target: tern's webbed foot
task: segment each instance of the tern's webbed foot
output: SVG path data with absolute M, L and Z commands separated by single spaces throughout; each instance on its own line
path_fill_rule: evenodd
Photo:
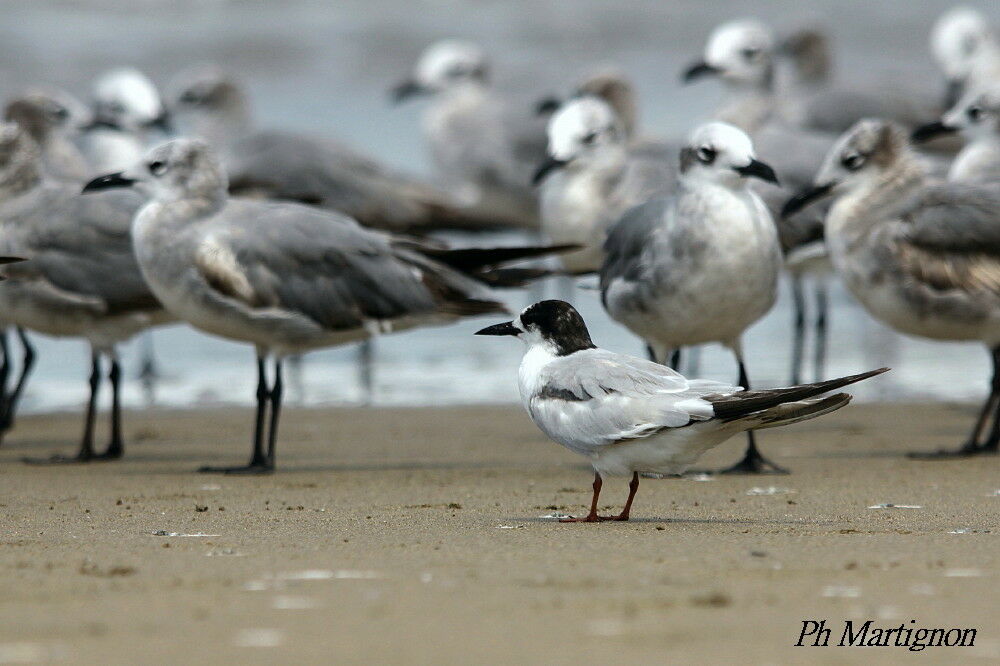
M 757 475 L 774 474 L 783 475 L 791 473 L 787 470 L 759 455 L 747 455 L 740 462 L 730 467 L 719 470 L 715 473 L 720 474 L 743 475 Z
M 198 473 L 218 473 L 230 475 L 266 475 L 274 473 L 274 467 L 273 463 L 258 462 L 243 466 L 204 466 L 198 469 Z
M 559 523 L 605 522 L 616 518 L 605 516 L 601 516 L 592 514 L 587 516 L 577 517 L 564 517 L 559 519 Z

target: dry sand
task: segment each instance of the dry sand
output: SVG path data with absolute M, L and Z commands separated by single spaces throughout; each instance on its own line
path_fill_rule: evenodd
M 794 470 L 792 476 L 643 480 L 630 524 L 566 525 L 541 516 L 585 510 L 591 477 L 585 462 L 544 439 L 520 410 L 512 407 L 366 411 L 361 409 L 289 410 L 284 420 L 278 473 L 265 479 L 196 475 L 199 464 L 243 462 L 248 453 L 249 410 L 135 413 L 126 416 L 130 444 L 125 462 L 58 468 L 26 467 L 19 457 L 72 449 L 81 422 L 77 415 L 25 417 L 0 450 L 0 661 L 80 663 L 599 664 L 858 662 L 985 663 L 1000 661 L 1000 521 L 1000 459 L 932 463 L 903 460 L 903 450 L 959 444 L 969 424 L 972 408 L 937 405 L 860 405 L 820 420 L 761 436 L 765 451 Z M 844 618 L 895 626 L 913 619 L 925 627 L 976 627 L 977 647 L 928 649 L 916 656 L 902 648 L 793 648 L 804 619 L 828 619 L 837 640 Z M 617 509 L 627 492 L 625 479 L 606 481 L 603 503 Z M 711 453 L 706 466 L 735 460 L 742 443 L 734 441 Z M 921 505 L 913 509 L 868 509 L 878 503 Z M 777 486 L 778 494 L 750 495 L 751 488 Z M 161 531 L 212 536 L 154 536 Z

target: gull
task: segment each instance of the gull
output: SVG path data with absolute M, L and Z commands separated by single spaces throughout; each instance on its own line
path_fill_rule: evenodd
M 86 105 L 68 92 L 55 89 L 33 88 L 9 100 L 4 107 L 4 121 L 20 124 L 31 136 L 41 151 L 42 167 L 47 175 L 57 180 L 76 181 L 82 182 L 90 177 L 90 168 L 85 157 L 74 142 L 84 127 L 92 121 L 92 115 Z
M 775 223 L 761 199 L 746 183 L 749 176 L 777 183 L 773 168 L 756 159 L 752 143 L 746 133 L 727 123 L 713 122 L 695 128 L 681 154 L 676 190 L 673 196 L 654 198 L 630 210 L 611 228 L 605 246 L 606 256 L 599 275 L 602 302 L 609 315 L 644 340 L 660 363 L 680 347 L 718 342 L 732 350 L 739 366 L 739 385 L 750 388 L 740 343 L 743 332 L 770 310 L 775 301 L 782 255 Z M 749 445 L 743 460 L 727 472 L 759 473 L 769 469 L 784 471 L 765 459 L 757 449 L 752 432 L 748 432 Z
M 936 20 L 930 35 L 930 51 L 946 78 L 947 88 L 944 98 L 944 108 L 951 108 L 966 94 L 981 92 L 980 87 L 992 85 L 1000 78 L 1000 43 L 994 30 L 984 15 L 976 9 L 965 6 L 949 9 Z
M 741 19 L 722 24 L 710 34 L 701 60 L 689 67 L 683 75 L 686 83 L 708 75 L 719 77 L 725 85 L 728 99 L 714 117 L 742 128 L 752 133 L 768 122 L 782 121 L 789 126 L 811 131 L 840 133 L 859 119 L 871 115 L 886 116 L 913 126 L 940 109 L 924 95 L 901 88 L 895 81 L 869 91 L 858 88 L 832 85 L 824 75 L 820 86 L 820 73 L 830 60 L 823 34 L 811 31 L 794 35 L 784 45 L 780 45 L 771 29 L 757 19 Z M 785 90 L 779 89 L 776 79 L 776 61 L 781 54 L 788 54 L 801 74 Z
M 89 129 L 83 133 L 79 140 L 79 144 L 92 169 L 91 175 L 124 168 L 138 160 L 149 145 L 161 140 L 173 131 L 168 112 L 155 85 L 145 74 L 134 68 L 123 67 L 110 70 L 99 76 L 93 84 L 93 120 Z
M 541 115 L 549 117 L 562 105 L 578 98 L 596 97 L 608 104 L 620 120 L 627 142 L 629 152 L 636 155 L 662 159 L 675 159 L 681 147 L 675 142 L 649 136 L 641 130 L 639 118 L 639 106 L 634 82 L 622 71 L 614 67 L 606 66 L 597 69 L 586 76 L 576 85 L 572 93 L 565 100 L 555 96 L 545 97 L 536 103 L 537 112 Z
M 87 106 L 66 91 L 35 87 L 9 100 L 4 107 L 3 120 L 18 124 L 35 142 L 40 152 L 40 169 L 54 180 L 81 182 L 89 176 L 89 168 L 85 159 L 73 142 L 83 126 L 90 122 L 90 113 Z M 23 328 L 7 326 L 0 322 L 0 353 L 4 357 L 0 369 L 0 433 L 12 428 L 19 402 L 36 359 L 35 349 Z M 10 328 L 16 334 L 23 350 L 19 375 L 12 389 L 6 384 L 11 370 Z
M 827 196 L 836 197 L 826 220 L 826 237 L 833 265 L 857 300 L 876 318 L 904 334 L 940 340 L 982 341 L 991 352 L 994 370 L 991 391 L 967 441 L 958 451 L 945 451 L 919 456 L 936 458 L 997 453 L 1000 442 L 1000 402 L 1000 189 L 932 180 L 926 165 L 908 144 L 906 132 L 899 126 L 880 120 L 862 120 L 840 138 L 817 173 L 813 186 L 789 200 L 784 211 L 791 213 Z M 989 434 L 982 438 L 992 416 L 994 421 Z
M 919 127 L 912 133 L 912 141 L 922 143 L 942 134 L 960 134 L 967 143 L 956 156 L 948 172 L 948 181 L 1000 185 L 1000 87 L 996 85 L 981 92 L 970 92 L 939 120 Z
M 49 336 L 82 338 L 91 346 L 90 395 L 87 408 L 84 432 L 78 454 L 70 458 L 54 457 L 47 462 L 83 462 L 121 458 L 124 448 L 121 420 L 120 390 L 121 370 L 116 347 L 137 332 L 168 319 L 140 275 L 132 249 L 129 234 L 131 219 L 140 204 L 136 197 L 113 194 L 92 198 L 80 196 L 80 185 L 50 180 L 42 171 L 39 150 L 26 132 L 15 124 L 0 124 L 0 252 L 30 259 L 7 270 L 7 280 L 0 284 L 0 311 L 7 322 Z M 112 388 L 111 436 L 106 452 L 95 454 L 93 444 L 97 397 L 101 381 L 101 357 L 110 360 L 109 378 Z
M 792 115 L 775 89 L 776 40 L 769 27 L 757 20 L 745 19 L 723 24 L 714 30 L 707 41 L 702 60 L 689 67 L 683 77 L 688 82 L 709 75 L 721 78 L 727 90 L 727 100 L 716 114 L 717 119 L 732 123 L 748 131 L 758 152 L 767 156 L 784 183 L 785 188 L 762 182 L 755 187 L 776 219 L 786 198 L 809 182 L 833 143 L 835 135 L 794 125 L 789 119 Z M 811 211 L 782 221 L 779 225 L 781 243 L 786 257 L 785 266 L 791 279 L 793 302 L 793 330 L 791 382 L 798 383 L 801 379 L 807 333 L 806 327 L 807 303 L 804 282 L 811 281 L 814 286 L 815 317 L 813 321 L 814 369 L 817 380 L 823 375 L 826 356 L 828 317 L 827 282 L 830 272 L 822 234 L 822 211 Z
M 258 474 L 274 471 L 278 422 L 283 392 L 282 362 L 285 357 L 315 349 L 362 340 L 378 333 L 452 322 L 462 318 L 506 311 L 485 286 L 497 277 L 483 270 L 509 260 L 550 253 L 552 248 L 444 249 L 367 230 L 345 215 L 299 204 L 228 198 L 226 175 L 210 146 L 199 140 L 176 139 L 152 150 L 143 161 L 127 170 L 97 178 L 86 185 L 85 191 L 133 187 L 149 199 L 134 217 L 132 233 L 135 254 L 148 286 L 170 312 L 202 331 L 255 346 L 258 376 L 257 407 L 251 461 L 244 467 L 206 467 L 201 471 Z M 272 357 L 274 380 L 268 387 L 267 364 Z
M 598 271 L 603 261 L 603 247 L 608 227 L 629 208 L 669 189 L 675 178 L 674 168 L 669 162 L 631 154 L 624 122 L 603 99 L 593 96 L 575 97 L 564 104 L 553 114 L 548 123 L 549 155 L 535 173 L 534 182 L 540 184 L 540 208 L 543 234 L 552 242 L 580 245 L 582 249 L 559 256 L 564 268 L 571 275 Z
M 444 191 L 410 175 L 391 169 L 341 141 L 283 130 L 257 128 L 254 124 L 250 99 L 244 86 L 232 75 L 216 66 L 202 65 L 179 72 L 167 87 L 172 118 L 185 137 L 204 139 L 218 151 L 230 180 L 230 192 L 235 195 L 256 196 L 309 203 L 346 214 L 366 226 L 398 232 L 421 233 L 436 229 L 486 230 L 523 225 L 523 219 L 499 209 L 489 209 L 466 206 Z
M 476 335 L 515 336 L 527 345 L 517 374 L 521 400 L 530 417 L 547 436 L 573 452 L 588 457 L 595 471 L 591 508 L 587 516 L 561 518 L 560 522 L 628 521 L 641 473 L 682 474 L 706 452 L 740 432 L 788 425 L 827 414 L 847 405 L 852 397 L 844 392 L 816 400 L 819 395 L 885 372 L 887 368 L 818 383 L 776 389 L 752 391 L 715 381 L 692 379 L 657 363 L 595 347 L 582 316 L 568 303 L 550 299 L 527 307 L 516 319 L 482 329 Z M 631 476 L 628 498 L 621 513 L 613 517 L 598 516 L 597 508 L 604 476 Z
M 433 98 L 423 117 L 423 131 L 437 170 L 447 186 L 459 189 L 462 199 L 471 202 L 498 201 L 522 215 L 528 224 L 537 224 L 537 202 L 529 180 L 531 172 L 545 156 L 546 137 L 544 120 L 532 116 L 529 109 L 514 105 L 490 84 L 487 58 L 481 48 L 469 42 L 449 39 L 432 44 L 418 58 L 410 78 L 394 88 L 392 95 L 397 103 L 415 95 L 426 95 Z
M 836 81 L 833 72 L 833 59 L 827 34 L 820 29 L 808 28 L 795 31 L 782 40 L 775 53 L 779 60 L 788 59 L 792 67 L 792 80 L 778 87 L 781 114 L 794 125 L 817 131 L 840 134 L 862 117 L 886 117 L 909 126 L 915 126 L 929 116 L 940 111 L 939 101 L 926 91 L 906 87 L 895 81 L 883 82 L 877 87 L 862 87 L 857 84 L 846 86 Z

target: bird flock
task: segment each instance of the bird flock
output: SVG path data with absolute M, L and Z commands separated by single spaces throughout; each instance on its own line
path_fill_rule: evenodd
M 595 522 L 602 475 L 631 475 L 630 496 L 618 520 L 627 520 L 640 474 L 682 474 L 707 450 L 738 433 L 748 433 L 745 457 L 726 473 L 784 473 L 758 446 L 754 431 L 821 416 L 847 404 L 850 395 L 817 396 L 885 371 L 825 379 L 828 280 L 839 278 L 870 315 L 905 334 L 940 340 L 981 341 L 994 362 L 990 391 L 968 438 L 958 448 L 912 454 L 926 459 L 996 455 L 1000 441 L 1000 40 L 987 19 L 974 9 L 955 8 L 930 25 L 929 47 L 944 76 L 940 85 L 916 89 L 847 87 L 833 78 L 831 44 L 823 30 L 805 29 L 781 36 L 761 21 L 741 18 L 716 27 L 680 76 L 686 84 L 717 77 L 727 94 L 710 118 L 693 118 L 686 137 L 650 136 L 639 123 L 637 92 L 625 72 L 606 66 L 526 104 L 493 84 L 492 62 L 478 45 L 450 38 L 428 46 L 389 94 L 393 104 L 424 98 L 422 128 L 435 173 L 428 179 L 388 167 L 345 141 L 256 126 L 250 97 L 236 75 L 209 64 L 179 72 L 161 89 L 135 68 L 113 69 L 94 80 L 88 102 L 42 84 L 8 98 L 0 131 L 0 322 L 0 430 L 10 430 L 34 360 L 31 334 L 80 338 L 90 344 L 92 359 L 84 431 L 77 454 L 26 461 L 47 465 L 119 459 L 124 453 L 119 345 L 161 324 L 176 322 L 253 347 L 258 375 L 251 458 L 247 465 L 203 468 L 228 473 L 268 473 L 275 469 L 285 361 L 317 348 L 362 342 L 384 333 L 509 312 L 497 292 L 556 275 L 562 299 L 541 301 L 479 334 L 517 337 L 527 343 L 517 382 L 528 414 L 549 437 L 591 460 L 595 470 L 593 509 L 582 520 Z M 789 389 L 754 390 L 741 341 L 744 332 L 772 309 L 783 274 L 790 281 L 795 311 Z M 648 360 L 597 348 L 572 303 L 585 276 L 596 276 L 603 310 L 646 344 Z M 734 384 L 687 378 L 678 372 L 682 359 L 715 342 L 733 352 Z M 452 247 L 437 232 L 514 231 L 515 245 Z M 97 400 L 105 373 L 112 389 L 109 445 L 94 446 Z M 814 383 L 801 384 L 810 356 Z M 15 336 L 24 354 L 16 364 Z

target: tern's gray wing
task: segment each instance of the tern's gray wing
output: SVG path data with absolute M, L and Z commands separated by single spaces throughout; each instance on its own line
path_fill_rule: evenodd
M 290 203 L 268 203 L 232 199 L 217 216 L 196 256 L 196 266 L 214 291 L 255 310 L 272 308 L 306 316 L 327 330 L 335 331 L 359 328 L 367 324 L 435 314 L 456 315 L 504 311 L 478 283 L 405 247 L 394 246 L 386 237 L 364 229 L 343 215 Z
M 671 369 L 649 361 L 598 349 L 577 352 L 550 362 L 539 376 L 539 390 L 531 400 L 529 407 L 535 420 L 555 439 L 583 448 L 585 443 L 595 446 L 643 437 L 666 428 L 685 426 L 693 421 L 707 420 L 714 416 L 713 407 L 702 397 L 717 394 L 728 395 L 742 389 L 727 384 L 705 380 L 689 380 Z
M 130 235 L 131 220 L 141 201 L 131 193 L 104 193 L 81 195 L 75 186 L 58 185 L 39 188 L 13 205 L 9 203 L 0 210 L 4 225 L 4 246 L 31 260 L 10 267 L 5 271 L 11 279 L 34 280 L 46 285 L 52 292 L 81 303 L 89 302 L 95 310 L 108 315 L 130 311 L 159 309 L 159 304 L 144 282 L 134 256 Z
M 958 289 L 966 291 L 985 291 L 1000 296 L 1000 192 L 995 188 L 947 183 L 926 188 L 901 216 L 903 221 L 901 242 L 898 247 L 901 262 L 915 279 L 937 289 Z

